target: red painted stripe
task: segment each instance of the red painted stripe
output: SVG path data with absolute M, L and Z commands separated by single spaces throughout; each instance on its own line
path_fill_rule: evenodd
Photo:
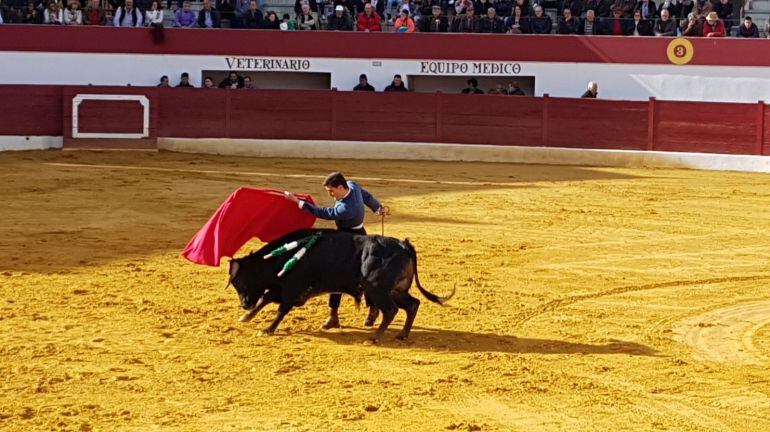
M 657 64 L 670 64 L 666 51 L 671 38 L 561 36 L 449 34 L 421 34 L 337 32 L 292 32 L 245 30 L 165 29 L 165 42 L 158 44 L 154 43 L 149 29 L 98 27 L 75 27 L 32 25 L 0 25 L 0 51 L 80 52 L 99 53 L 174 54 L 267 57 L 403 59 L 501 61 Z M 689 65 L 740 66 L 770 66 L 770 45 L 764 40 L 728 38 L 691 38 L 695 54 Z

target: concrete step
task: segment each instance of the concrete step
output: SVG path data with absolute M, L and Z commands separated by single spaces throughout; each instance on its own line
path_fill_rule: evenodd
M 766 12 L 770 13 L 770 1 L 752 1 L 750 5 L 749 6 L 748 10 L 752 12 L 756 11 L 757 12 Z

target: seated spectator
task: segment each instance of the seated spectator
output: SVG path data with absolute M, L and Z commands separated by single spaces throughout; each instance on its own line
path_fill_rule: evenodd
M 164 19 L 164 12 L 160 3 L 159 0 L 152 0 L 149 8 L 145 14 L 146 25 L 153 27 L 162 27 Z
M 169 83 L 169 79 L 167 75 L 163 75 L 160 79 L 160 81 L 157 87 L 170 87 Z
M 281 22 L 278 18 L 277 12 L 270 11 L 267 16 L 263 23 L 262 28 L 263 29 L 275 30 L 279 30 Z
M 508 95 L 508 93 L 507 89 L 504 88 L 503 84 L 498 83 L 493 90 L 494 90 L 495 94 L 506 95 Z M 491 91 L 490 93 L 487 94 L 491 94 Z
M 701 37 L 703 34 L 703 28 L 701 22 L 697 19 L 696 14 L 692 12 L 688 14 L 687 20 L 683 20 L 680 30 L 681 30 L 681 35 L 685 37 Z
M 143 13 L 134 7 L 134 3 L 133 0 L 125 0 L 124 4 L 116 9 L 113 24 L 116 27 L 142 27 L 143 23 Z
M 586 0 L 584 6 L 584 10 L 593 10 L 596 18 L 609 18 L 612 16 L 612 12 L 611 12 L 614 0 Z
M 505 27 L 502 19 L 497 16 L 495 8 L 491 7 L 487 9 L 487 15 L 479 20 L 478 29 L 478 33 L 505 33 Z
M 218 87 L 221 88 L 230 88 L 234 89 L 239 88 L 243 88 L 245 85 L 243 77 L 239 76 L 235 71 L 230 71 L 227 78 L 223 79 L 220 83 Z
M 373 10 L 374 8 L 371 3 L 367 3 L 364 7 L 364 11 L 359 14 L 357 21 L 356 27 L 358 31 L 370 32 L 377 31 L 381 31 L 381 19 L 379 14 Z
M 580 97 L 583 98 L 597 98 L 598 94 L 598 84 L 595 82 L 589 82 L 587 91 Z
M 38 11 L 35 6 L 35 2 L 29 1 L 25 9 L 22 14 L 21 21 L 24 24 L 37 24 L 41 23 L 42 19 Z M 105 23 L 106 25 L 106 18 Z
M 551 17 L 543 13 L 543 8 L 539 5 L 537 5 L 534 10 L 534 16 L 529 18 L 528 26 L 532 34 L 550 34 L 553 27 Z
M 632 35 L 637 36 L 652 36 L 654 35 L 651 22 L 648 20 L 642 18 L 641 11 L 638 10 L 634 12 L 633 19 Z
M 235 0 L 234 11 L 233 19 L 231 23 L 231 27 L 236 28 L 255 28 L 253 27 L 246 27 L 245 24 L 246 15 L 248 14 L 251 9 L 251 0 Z M 262 14 L 260 9 L 260 15 Z
M 395 21 L 394 26 L 394 31 L 401 33 L 410 33 L 414 32 L 415 28 L 415 24 L 413 20 L 409 15 L 409 11 L 406 9 L 402 9 L 399 14 Z
M 417 3 L 421 6 L 418 9 L 419 15 L 424 17 L 432 14 L 432 7 L 438 6 L 442 10 L 442 0 L 423 0 Z M 443 9 L 442 12 L 443 14 Z
M 282 21 L 279 26 L 280 30 L 285 31 L 291 31 L 295 30 L 295 24 L 296 22 L 290 18 L 289 14 L 284 14 L 282 20 Z
M 713 5 L 713 11 L 716 12 L 719 19 L 722 20 L 725 26 L 725 36 L 729 36 L 731 27 L 735 21 L 733 19 L 733 7 L 729 0 L 721 0 Z
M 258 9 L 258 5 L 256 0 L 250 0 L 249 5 L 249 9 L 236 18 L 239 22 L 240 28 L 253 29 L 258 29 L 263 28 L 263 16 L 262 11 Z M 277 23 L 277 15 L 275 20 Z
M 203 0 L 203 8 L 199 11 L 197 19 L 197 23 L 198 27 L 203 28 L 220 28 L 221 24 L 221 16 L 219 12 L 212 7 L 211 0 Z
M 416 6 L 410 1 L 412 0 L 401 0 L 401 2 L 397 5 L 396 10 L 396 15 L 400 15 L 401 11 L 406 10 L 407 10 L 408 14 L 409 17 L 413 17 L 416 11 Z
M 621 18 L 632 18 L 634 9 L 635 11 L 636 1 L 634 0 L 615 0 L 613 4 L 612 8 L 619 8 L 621 12 Z
M 356 11 L 359 15 L 366 11 L 366 5 L 371 5 L 373 10 L 379 17 L 383 17 L 387 0 L 355 0 L 355 7 Z
M 579 23 L 578 28 L 577 34 L 584 35 L 596 35 L 600 34 L 600 27 L 599 23 L 596 19 L 595 11 L 589 8 L 586 13 L 586 18 Z
M 62 12 L 59 8 L 58 3 L 52 2 L 48 3 L 48 8 L 45 9 L 43 13 L 43 24 L 52 24 L 61 25 L 63 22 L 63 16 Z
M 0 24 L 4 24 L 7 22 L 12 22 L 10 15 L 7 8 L 2 4 L 2 0 L 0 0 Z
M 191 9 L 189 1 L 184 1 L 181 9 L 177 10 L 175 17 L 175 27 L 180 27 L 191 28 L 196 26 L 197 22 L 197 16 Z
M 514 3 L 514 9 L 517 5 L 521 10 L 521 14 L 523 17 L 527 17 L 533 15 L 533 11 L 531 6 L 529 2 L 529 0 L 516 0 Z
M 473 0 L 455 0 L 455 16 L 464 14 L 463 10 L 467 11 L 468 9 L 475 10 L 477 6 L 473 2 Z
M 423 16 L 420 20 L 419 25 L 419 32 L 448 32 L 448 21 L 446 17 L 442 15 L 441 6 L 435 5 L 431 9 L 431 14 Z
M 297 16 L 302 13 L 302 5 L 305 4 L 309 6 L 310 11 L 318 13 L 319 9 L 317 0 L 296 0 L 294 6 L 294 11 Z
M 296 20 L 296 28 L 299 30 L 320 30 L 319 21 L 315 13 L 311 11 L 309 4 L 303 3 L 301 7 L 301 12 L 297 15 Z
M 63 15 L 63 23 L 66 25 L 83 25 L 83 17 L 82 12 L 83 11 L 79 10 L 80 4 L 78 0 L 72 0 L 69 4 Z
M 513 10 L 513 14 L 506 22 L 506 29 L 508 34 L 523 34 L 528 33 L 527 22 L 527 18 L 523 14 L 522 9 L 520 5 L 516 4 Z
M 367 91 L 374 92 L 375 90 L 373 86 L 372 86 L 368 83 L 368 79 L 366 74 L 361 74 L 359 77 L 359 84 L 353 88 L 353 91 Z
M 752 22 L 752 18 L 749 16 L 745 16 L 744 19 L 743 25 L 740 26 L 738 32 L 737 37 L 746 38 L 759 38 L 759 31 L 756 25 Z
M 509 0 L 496 0 L 493 6 L 495 8 L 496 14 L 502 21 L 506 17 L 511 16 L 513 8 L 513 3 Z M 576 1 L 581 1 L 579 0 L 573 0 Z
M 475 78 L 472 78 L 468 79 L 466 83 L 467 83 L 468 87 L 467 87 L 460 92 L 463 94 L 481 94 L 485 93 L 482 90 L 478 89 L 478 82 Z
M 386 92 L 406 92 L 409 90 L 405 86 L 402 80 L 401 75 L 396 74 L 391 84 L 387 86 L 384 90 Z
M 185 73 L 182 73 L 180 79 L 180 83 L 175 87 L 180 88 L 190 88 L 194 87 L 190 84 L 189 79 L 189 75 L 187 72 L 183 72 Z
M 335 8 L 335 12 L 327 18 L 327 30 L 334 31 L 352 31 L 352 23 L 349 16 L 346 12 L 345 7 L 341 5 L 337 5 Z
M 208 88 L 210 89 L 215 88 L 213 78 L 209 76 L 204 77 L 203 88 Z
M 717 13 L 712 11 L 707 14 L 706 19 L 703 25 L 702 35 L 705 37 L 725 37 L 725 26 L 724 22 L 718 19 Z
M 622 19 L 623 11 L 621 7 L 613 7 L 613 17 L 602 22 L 603 26 L 602 34 L 607 35 L 621 36 L 622 35 L 629 35 L 633 33 L 632 22 Z
M 457 33 L 476 33 L 478 29 L 478 21 L 474 13 L 474 9 L 472 8 L 462 10 L 462 15 L 455 18 L 452 22 L 452 32 Z
M 244 76 L 243 79 L 243 84 L 244 84 L 243 88 L 246 89 L 256 89 L 256 86 L 254 85 L 250 76 Z
M 669 16 L 670 20 L 674 21 L 678 18 L 682 18 L 681 14 L 682 10 L 682 4 L 680 0 L 665 0 L 660 3 L 659 8 L 659 12 L 665 9 L 669 11 Z
M 106 12 L 100 5 L 100 0 L 91 0 L 89 5 L 83 11 L 83 25 L 99 25 L 104 26 L 107 22 L 107 16 Z
M 221 24 L 221 19 L 225 19 L 232 23 L 235 21 L 234 17 L 234 13 L 236 5 L 236 0 L 216 0 L 216 3 L 211 7 L 218 13 L 220 20 Z
M 582 0 L 563 0 L 561 11 L 563 16 L 563 9 L 570 9 L 571 15 L 578 21 L 582 14 L 584 9 Z
M 677 29 L 676 22 L 670 18 L 670 13 L 668 9 L 661 9 L 660 19 L 656 23 L 654 29 L 654 34 L 657 36 L 673 37 L 677 36 Z
M 525 92 L 519 87 L 519 82 L 515 80 L 514 79 L 513 83 L 509 84 L 507 94 L 509 95 L 522 96 L 526 96 Z
M 651 20 L 658 15 L 656 5 L 654 1 L 648 0 L 640 0 L 635 7 L 635 11 L 640 11 L 642 19 L 647 20 Z
M 475 12 L 475 14 L 479 16 L 479 20 L 486 12 L 490 7 L 494 7 L 493 3 L 489 0 L 475 0 L 473 4 L 473 8 Z
M 566 35 L 573 34 L 577 34 L 578 30 L 579 23 L 577 19 L 573 16 L 570 8 L 565 8 L 563 11 L 563 19 L 560 20 L 558 24 L 558 34 Z

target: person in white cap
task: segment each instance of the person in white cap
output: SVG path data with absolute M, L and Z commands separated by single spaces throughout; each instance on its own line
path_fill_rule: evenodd
M 337 5 L 333 14 L 329 15 L 327 19 L 327 30 L 334 31 L 352 31 L 352 22 L 350 18 L 346 12 L 344 6 L 340 5 Z

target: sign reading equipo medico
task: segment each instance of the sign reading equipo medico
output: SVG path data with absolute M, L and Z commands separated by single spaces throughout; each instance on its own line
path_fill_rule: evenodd
M 519 63 L 503 62 L 463 62 L 441 61 L 420 61 L 419 74 L 434 75 L 517 75 L 521 73 L 521 66 Z
M 311 62 L 307 59 L 287 59 L 265 58 L 241 57 L 226 57 L 225 60 L 227 65 L 227 69 L 232 70 L 255 70 L 278 71 L 307 71 L 311 69 Z

